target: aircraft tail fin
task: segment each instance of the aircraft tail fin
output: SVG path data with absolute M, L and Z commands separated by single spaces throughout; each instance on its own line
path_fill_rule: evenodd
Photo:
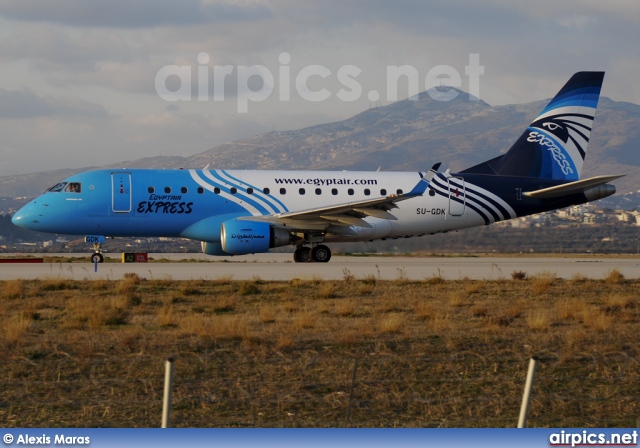
M 577 72 L 571 78 L 505 154 L 465 170 L 461 173 L 487 174 L 541 178 L 570 181 L 579 179 L 587 148 L 604 76 L 604 72 Z

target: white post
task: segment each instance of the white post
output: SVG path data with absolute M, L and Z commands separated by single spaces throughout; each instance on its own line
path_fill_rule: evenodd
M 358 364 L 358 360 L 357 357 L 354 361 L 354 368 L 353 372 L 351 385 L 349 397 L 348 407 L 345 422 L 345 423 L 348 428 L 349 423 L 351 407 L 353 396 L 356 378 L 357 368 Z
M 538 361 L 538 357 L 534 357 L 530 359 L 529 367 L 527 376 L 519 418 L 517 428 L 523 428 L 526 426 L 526 422 L 528 414 L 533 384 Z
M 166 359 L 165 366 L 165 372 L 164 395 L 163 400 L 162 421 L 161 428 L 168 428 L 170 424 L 170 414 L 172 395 L 172 388 L 174 368 L 174 358 L 171 357 Z

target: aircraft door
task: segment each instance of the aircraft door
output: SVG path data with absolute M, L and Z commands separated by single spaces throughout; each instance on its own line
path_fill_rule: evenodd
M 112 173 L 112 210 L 116 213 L 129 213 L 132 209 L 131 173 L 120 173 Z
M 465 209 L 465 203 L 466 197 L 465 192 L 464 179 L 457 177 L 448 178 L 449 198 L 449 214 L 452 216 L 460 216 L 464 215 Z

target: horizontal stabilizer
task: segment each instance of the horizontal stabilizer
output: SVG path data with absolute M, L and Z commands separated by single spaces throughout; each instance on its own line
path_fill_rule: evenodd
M 527 197 L 547 199 L 581 193 L 622 177 L 625 175 L 613 175 L 611 176 L 598 176 L 591 178 L 577 181 L 552 187 L 542 189 L 529 192 L 524 192 L 523 195 Z

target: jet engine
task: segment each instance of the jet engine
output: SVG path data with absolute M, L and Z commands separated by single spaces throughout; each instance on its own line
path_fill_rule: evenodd
M 232 219 L 222 223 L 221 228 L 221 250 L 228 254 L 239 255 L 267 252 L 270 248 L 288 245 L 291 244 L 292 238 L 289 230 L 281 227 L 277 227 L 265 222 Z

